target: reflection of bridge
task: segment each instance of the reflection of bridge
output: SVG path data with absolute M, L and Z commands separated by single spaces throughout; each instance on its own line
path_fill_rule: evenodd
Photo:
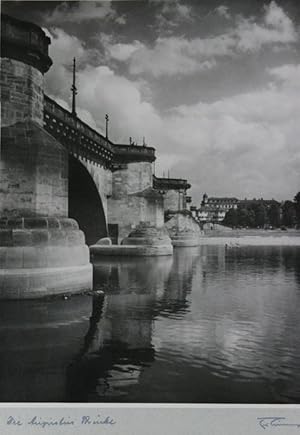
M 0 280 L 4 275 L 7 289 L 2 297 L 23 297 L 24 293 L 17 290 L 25 285 L 31 298 L 35 293 L 29 290 L 37 285 L 37 294 L 43 294 L 45 288 L 49 289 L 49 282 L 41 284 L 40 275 L 44 273 L 52 283 L 57 279 L 57 271 L 49 271 L 50 258 L 58 249 L 54 243 L 56 229 L 78 232 L 78 225 L 72 221 L 66 224 L 66 218 L 74 218 L 85 235 L 87 244 L 92 244 L 102 237 L 110 236 L 118 243 L 142 221 L 160 228 L 164 223 L 164 195 L 166 204 L 170 209 L 176 201 L 175 209 L 186 207 L 186 189 L 190 187 L 185 180 L 153 178 L 152 164 L 155 159 L 155 148 L 130 144 L 114 144 L 77 117 L 75 110 L 71 113 L 44 94 L 44 75 L 53 63 L 48 55 L 49 39 L 40 27 L 3 14 L 1 32 L 1 57 L 2 75 L 1 98 L 2 139 L 0 185 Z M 64 279 L 63 292 L 74 285 L 70 268 L 74 245 L 78 248 L 78 257 L 74 265 L 81 276 L 86 276 L 87 287 L 91 287 L 91 270 L 86 248 L 78 236 L 70 237 L 65 234 L 66 244 L 62 235 L 61 243 L 65 247 L 59 258 L 68 258 L 68 264 L 63 260 L 61 274 L 70 279 Z M 65 219 L 57 222 L 58 227 L 40 226 L 40 217 Z M 44 264 L 37 264 L 32 253 L 38 246 L 43 252 Z M 37 269 L 33 279 L 28 281 L 28 268 Z M 15 218 L 21 219 L 22 225 L 17 224 Z
M 153 364 L 155 360 L 155 349 L 153 345 L 153 324 L 159 316 L 166 317 L 176 314 L 185 315 L 189 308 L 189 294 L 196 285 L 192 281 L 192 271 L 200 266 L 199 257 L 194 256 L 184 257 L 175 253 L 174 257 L 170 256 L 159 258 L 141 258 L 125 260 L 112 262 L 107 259 L 96 266 L 95 284 L 100 289 L 106 289 L 109 284 L 113 285 L 114 291 L 94 298 L 88 295 L 47 301 L 22 301 L 15 303 L 4 301 L 0 304 L 0 340 L 2 344 L 0 351 L 1 366 L 0 387 L 0 401 L 99 401 L 101 395 L 109 399 L 114 389 L 120 391 L 126 382 L 127 387 L 136 384 L 145 367 Z
M 174 257 L 152 258 L 145 259 L 139 258 L 112 262 L 107 260 L 95 265 L 95 277 L 96 285 L 100 289 L 106 289 L 111 283 L 114 291 L 106 295 L 104 299 L 94 300 L 93 313 L 90 319 L 90 326 L 85 338 L 83 347 L 77 357 L 67 370 L 67 400 L 84 401 L 128 401 L 128 391 L 134 394 L 139 383 L 143 383 L 142 378 L 147 368 L 155 364 L 157 350 L 153 342 L 154 330 L 159 327 L 155 320 L 175 316 L 184 317 L 189 309 L 189 301 L 188 297 L 193 287 L 193 275 L 192 270 L 200 268 L 199 255 L 184 257 L 175 253 Z

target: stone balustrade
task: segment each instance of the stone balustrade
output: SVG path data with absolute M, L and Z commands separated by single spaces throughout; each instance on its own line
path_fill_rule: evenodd
M 155 189 L 160 190 L 186 190 L 190 188 L 191 186 L 187 181 L 186 179 L 168 178 L 161 178 L 154 176 L 153 177 L 153 185 Z
M 73 116 L 69 111 L 63 108 L 52 99 L 45 95 L 44 98 L 44 128 L 63 145 L 67 148 L 70 153 L 76 157 L 81 157 L 87 159 L 87 160 L 105 167 L 110 168 L 112 164 L 114 153 L 114 146 L 111 142 L 78 118 Z

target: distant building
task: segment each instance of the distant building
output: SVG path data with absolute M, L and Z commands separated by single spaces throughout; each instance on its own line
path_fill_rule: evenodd
M 234 197 L 210 197 L 205 193 L 202 200 L 200 208 L 195 211 L 195 216 L 198 221 L 202 223 L 209 222 L 222 222 L 228 210 L 232 208 L 237 208 L 239 204 L 239 200 Z
M 209 208 L 218 209 L 228 210 L 232 208 L 237 208 L 238 205 L 240 201 L 237 198 L 233 197 L 209 197 L 206 193 L 203 195 L 203 199 L 201 203 L 201 207 L 205 208 Z
M 191 209 L 193 215 L 201 224 L 208 222 L 217 223 L 221 223 L 224 219 L 226 214 L 230 209 L 245 208 L 249 208 L 257 204 L 257 205 L 261 204 L 268 210 L 272 205 L 276 205 L 280 208 L 280 203 L 274 199 L 268 200 L 262 198 L 256 199 L 257 198 L 250 199 L 246 199 L 240 200 L 234 197 L 210 197 L 205 193 L 202 200 L 200 207 L 198 208 L 192 206 Z M 281 214 L 281 208 L 280 211 Z
M 263 205 L 267 208 L 274 204 L 280 206 L 280 202 L 276 201 L 275 199 L 267 200 L 266 200 L 262 198 L 256 199 L 257 198 L 249 199 L 245 198 L 244 200 L 240 200 L 239 203 L 239 207 L 242 208 L 246 208 L 252 206 L 256 204 L 258 205 L 259 204 Z

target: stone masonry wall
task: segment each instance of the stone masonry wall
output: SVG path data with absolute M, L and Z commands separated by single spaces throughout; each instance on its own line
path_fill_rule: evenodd
M 148 197 L 146 192 L 144 198 L 142 194 L 138 195 L 129 195 L 117 200 L 109 201 L 109 220 L 109 224 L 118 224 L 119 230 L 119 241 L 128 236 L 129 233 L 141 222 L 148 222 L 158 227 L 162 227 L 164 223 L 163 204 L 163 198 L 154 198 Z
M 164 195 L 164 210 L 176 211 L 185 209 L 185 195 L 184 191 L 180 190 L 167 190 L 165 194 Z
M 68 202 L 68 155 L 66 150 L 51 136 L 35 123 L 29 122 L 18 123 L 1 129 L 0 189 L 0 216 L 12 217 L 17 216 L 67 216 Z
M 44 79 L 43 75 L 40 71 L 33 67 L 16 60 L 5 58 L 1 58 L 1 114 L 2 126 L 6 126 L 11 125 L 17 122 L 25 121 L 30 119 L 43 126 L 43 87 Z
M 112 181 L 112 198 L 114 199 L 121 198 L 125 195 L 134 193 L 139 192 L 147 188 L 152 187 L 152 164 L 148 162 L 141 162 L 137 163 L 128 163 L 126 169 L 121 169 L 113 172 Z
M 168 230 L 170 234 L 170 236 L 174 236 L 187 233 L 199 235 L 201 231 L 200 226 L 192 216 L 176 213 L 165 225 Z
M 164 221 L 163 210 L 163 197 L 152 188 L 152 165 L 148 162 L 140 162 L 138 163 L 128 163 L 125 168 L 113 172 L 112 179 L 112 196 L 108 200 L 108 224 L 118 224 L 119 242 L 131 232 L 140 222 L 149 222 L 156 226 L 163 226 Z

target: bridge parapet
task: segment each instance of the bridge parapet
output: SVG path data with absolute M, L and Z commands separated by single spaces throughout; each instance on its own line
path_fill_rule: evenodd
M 186 179 L 168 178 L 161 178 L 154 176 L 153 177 L 153 184 L 155 189 L 160 190 L 186 190 L 190 188 L 191 186 L 187 181 Z
M 99 133 L 90 127 L 84 122 L 76 117 L 76 118 L 67 110 L 63 108 L 57 103 L 49 97 L 45 95 L 44 98 L 44 128 L 61 143 L 67 148 L 70 153 L 76 157 L 81 157 L 100 165 L 110 168 L 112 164 L 114 152 L 114 146 L 109 140 L 105 138 Z
M 114 163 L 119 164 L 125 163 L 140 162 L 146 162 L 144 161 L 152 162 L 156 160 L 155 153 L 155 148 L 141 145 L 123 144 L 114 144 Z
M 44 128 L 61 143 L 67 148 L 70 153 L 76 157 L 81 157 L 100 165 L 109 168 L 114 168 L 115 165 L 120 170 L 120 165 L 135 162 L 152 162 L 156 159 L 155 154 L 155 148 L 139 145 L 114 144 L 106 138 L 78 118 L 73 116 L 69 111 L 65 109 L 52 99 L 44 94 Z

